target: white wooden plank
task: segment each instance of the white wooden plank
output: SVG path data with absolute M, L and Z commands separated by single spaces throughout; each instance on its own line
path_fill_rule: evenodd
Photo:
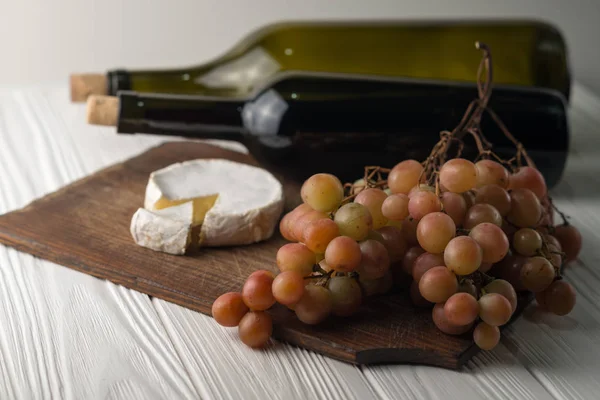
M 68 399 L 99 398 L 132 399 L 194 398 L 198 396 L 159 319 L 147 296 L 35 258 L 0 246 L 0 381 L 0 399 L 64 398 Z M 16 91 L 0 93 L 0 175 L 3 179 L 0 194 L 0 213 L 20 207 L 33 199 L 88 173 L 92 169 L 130 154 L 106 154 L 98 143 L 93 143 L 84 151 L 70 142 L 55 115 L 45 108 L 46 102 L 38 91 Z M 130 146 L 126 151 L 138 151 L 139 147 Z M 93 150 L 94 156 L 86 157 Z
M 258 351 L 248 348 L 239 341 L 236 328 L 224 328 L 216 324 L 210 317 L 197 313 L 158 299 L 152 299 L 175 347 L 188 370 L 196 388 L 205 398 L 224 399 L 290 399 L 295 398 L 368 399 L 375 395 L 357 367 L 330 359 L 316 354 L 312 352 L 276 342 L 265 350 Z

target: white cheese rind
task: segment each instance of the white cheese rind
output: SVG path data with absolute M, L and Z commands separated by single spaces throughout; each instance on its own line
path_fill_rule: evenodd
M 201 159 L 174 164 L 152 173 L 146 189 L 145 208 L 153 211 L 156 204 L 162 197 L 172 201 L 219 194 L 215 204 L 207 213 L 201 227 L 200 242 L 201 246 L 223 246 L 248 244 L 268 239 L 273 233 L 283 209 L 283 188 L 277 179 L 266 170 L 248 165 L 220 159 Z
M 193 214 L 193 206 L 191 202 L 157 211 L 151 211 L 141 208 L 136 211 L 131 220 L 130 231 L 134 240 L 139 245 L 157 251 L 178 255 L 184 254 L 190 241 L 191 229 Z

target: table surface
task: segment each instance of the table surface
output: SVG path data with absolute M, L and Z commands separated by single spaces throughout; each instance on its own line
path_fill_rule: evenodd
M 600 236 L 596 229 L 600 213 L 600 99 L 575 84 L 570 112 L 572 139 L 567 169 L 560 184 L 551 192 L 558 206 L 569 215 L 585 237 L 580 259 L 569 268 L 565 278 L 577 288 L 578 304 L 568 317 L 543 315 L 534 305 L 527 308 L 523 316 L 505 330 L 500 344 L 493 351 L 479 353 L 460 372 L 431 367 L 403 365 L 357 367 L 278 342 L 265 351 L 253 351 L 240 343 L 235 330 L 219 327 L 210 317 L 22 253 L 0 245 L 0 399 L 292 399 L 296 398 L 367 399 L 373 398 L 492 399 L 597 399 L 600 395 L 600 266 Z M 14 210 L 77 179 L 139 153 L 166 139 L 141 135 L 117 136 L 108 128 L 86 126 L 84 105 L 69 104 L 67 86 L 61 84 L 0 91 L 0 213 Z M 240 151 L 246 151 L 242 145 L 226 144 Z

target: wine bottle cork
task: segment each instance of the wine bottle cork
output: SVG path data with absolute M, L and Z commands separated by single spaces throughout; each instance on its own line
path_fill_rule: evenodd
M 94 125 L 117 126 L 120 102 L 118 97 L 98 95 L 90 95 L 87 100 L 87 123 Z
M 70 77 L 71 101 L 74 102 L 85 102 L 90 95 L 107 95 L 107 79 L 105 75 L 101 74 L 72 74 Z

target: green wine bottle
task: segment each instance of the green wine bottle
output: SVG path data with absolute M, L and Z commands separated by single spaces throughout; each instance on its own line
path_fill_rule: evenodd
M 118 133 L 140 133 L 238 141 L 243 142 L 263 165 L 276 165 L 290 175 L 305 179 L 313 173 L 331 172 L 346 180 L 359 175 L 366 164 L 390 167 L 405 158 L 425 159 L 439 138 L 440 131 L 454 128 L 460 121 L 468 105 L 478 95 L 475 84 L 439 84 L 393 79 L 358 79 L 342 75 L 326 74 L 289 73 L 246 99 L 120 91 L 117 96 L 91 96 L 88 100 L 88 121 L 94 124 L 115 126 Z M 567 158 L 569 137 L 565 101 L 560 92 L 535 88 L 523 89 L 495 86 L 490 105 L 517 138 L 522 142 L 551 187 L 559 180 Z M 498 155 L 509 160 L 517 150 L 486 113 L 482 121 L 482 130 Z M 465 138 L 464 156 L 473 159 L 477 154 L 473 139 Z
M 114 95 L 121 90 L 182 94 L 196 94 L 216 96 L 246 96 L 283 71 L 295 70 L 388 76 L 422 79 L 474 82 L 480 55 L 472 50 L 474 41 L 482 41 L 489 45 L 495 56 L 495 80 L 496 84 L 531 86 L 558 90 L 568 99 L 570 82 L 566 45 L 560 33 L 550 25 L 535 21 L 470 21 L 466 22 L 332 22 L 310 23 L 296 22 L 271 25 L 254 32 L 227 53 L 215 60 L 199 66 L 179 69 L 138 71 L 112 70 L 105 75 L 95 74 L 72 75 L 71 82 L 73 101 L 84 101 L 90 93 Z

